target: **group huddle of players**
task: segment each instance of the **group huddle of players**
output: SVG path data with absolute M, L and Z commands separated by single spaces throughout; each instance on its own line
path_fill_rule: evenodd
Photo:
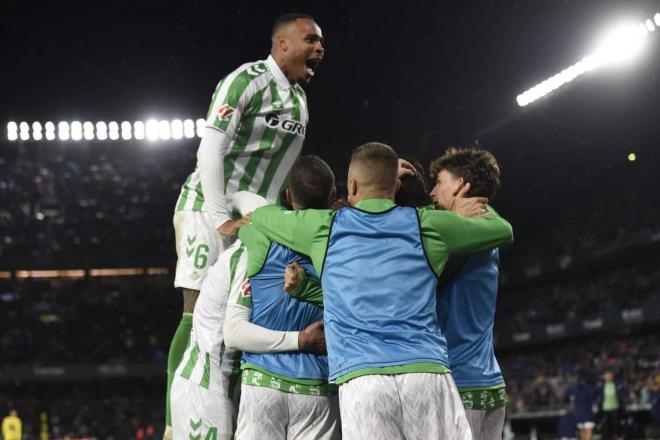
M 174 221 L 178 259 L 174 286 L 184 290 L 184 314 L 173 339 L 168 362 L 167 419 L 165 437 L 177 440 L 270 439 L 500 439 L 507 397 L 504 381 L 493 352 L 492 335 L 498 279 L 499 247 L 512 241 L 512 227 L 487 204 L 499 189 L 500 169 L 493 155 L 482 149 L 449 149 L 429 166 L 435 185 L 429 195 L 421 172 L 385 144 L 370 142 L 354 149 L 348 170 L 347 197 L 337 200 L 334 173 L 319 156 L 300 156 L 308 119 L 306 97 L 301 85 L 310 81 L 324 54 L 322 31 L 311 16 L 290 13 L 277 19 L 273 27 L 271 55 L 265 60 L 242 65 L 217 84 L 198 152 L 197 169 L 186 179 L 175 208 Z

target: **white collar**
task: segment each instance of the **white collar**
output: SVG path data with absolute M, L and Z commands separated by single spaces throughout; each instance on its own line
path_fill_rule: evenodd
M 286 77 L 282 71 L 277 63 L 270 54 L 266 60 L 267 66 L 274 78 L 278 85 L 282 88 L 287 89 L 292 87 L 292 85 Z

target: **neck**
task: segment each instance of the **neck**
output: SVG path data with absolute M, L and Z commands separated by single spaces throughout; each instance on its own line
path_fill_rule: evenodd
M 282 53 L 277 51 L 271 51 L 271 55 L 282 72 L 287 79 L 291 83 L 293 83 L 289 77 L 285 62 L 284 63 L 284 58 Z
M 353 204 L 356 204 L 361 201 L 371 199 L 383 199 L 387 200 L 394 201 L 395 197 L 393 192 L 373 191 L 367 192 L 358 192 L 353 198 Z

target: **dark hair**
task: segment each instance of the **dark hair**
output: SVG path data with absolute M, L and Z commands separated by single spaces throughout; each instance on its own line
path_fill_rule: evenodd
M 440 171 L 445 170 L 470 183 L 470 189 L 467 196 L 477 196 L 490 198 L 491 203 L 500 186 L 500 167 L 494 156 L 489 152 L 485 150 L 473 147 L 463 148 L 457 148 L 453 147 L 447 150 L 445 154 L 432 162 L 430 168 L 431 177 L 435 180 Z
M 423 167 L 418 160 L 410 158 L 403 158 L 414 166 L 416 170 L 416 174 L 411 176 L 410 175 L 404 176 L 399 179 L 401 181 L 401 185 L 395 197 L 395 203 L 398 205 L 413 207 L 420 207 L 430 205 L 432 203 L 426 183 L 426 178 Z
M 290 180 L 290 188 L 294 199 L 306 209 L 327 209 L 331 201 L 332 192 L 335 182 L 334 174 L 328 164 L 319 157 L 315 155 L 307 155 L 299 158 L 294 164 L 291 171 Z
M 286 24 L 294 21 L 300 19 L 306 19 L 314 21 L 316 20 L 310 15 L 299 13 L 288 13 L 278 17 L 275 21 L 273 25 L 272 32 L 272 36 L 275 36 L 280 27 Z

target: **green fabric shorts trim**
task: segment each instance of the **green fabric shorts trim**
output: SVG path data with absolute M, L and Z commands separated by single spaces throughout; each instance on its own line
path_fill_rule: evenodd
M 471 390 L 459 389 L 459 393 L 463 402 L 464 408 L 467 410 L 488 410 L 504 406 L 510 401 L 506 391 L 506 387 L 503 385 L 498 388 L 487 387 L 480 390 L 475 389 Z
M 368 368 L 359 369 L 340 376 L 333 382 L 339 385 L 357 377 L 368 375 L 389 375 L 415 373 L 430 373 L 443 374 L 450 373 L 450 369 L 441 364 L 435 363 L 411 363 L 411 364 L 395 366 Z
M 326 382 L 322 382 L 318 384 L 305 384 L 293 382 L 262 371 L 251 369 L 243 369 L 242 376 L 242 384 L 262 387 L 274 389 L 282 392 L 302 395 L 319 396 L 326 396 L 333 395 L 337 393 L 336 387 L 331 385 Z

